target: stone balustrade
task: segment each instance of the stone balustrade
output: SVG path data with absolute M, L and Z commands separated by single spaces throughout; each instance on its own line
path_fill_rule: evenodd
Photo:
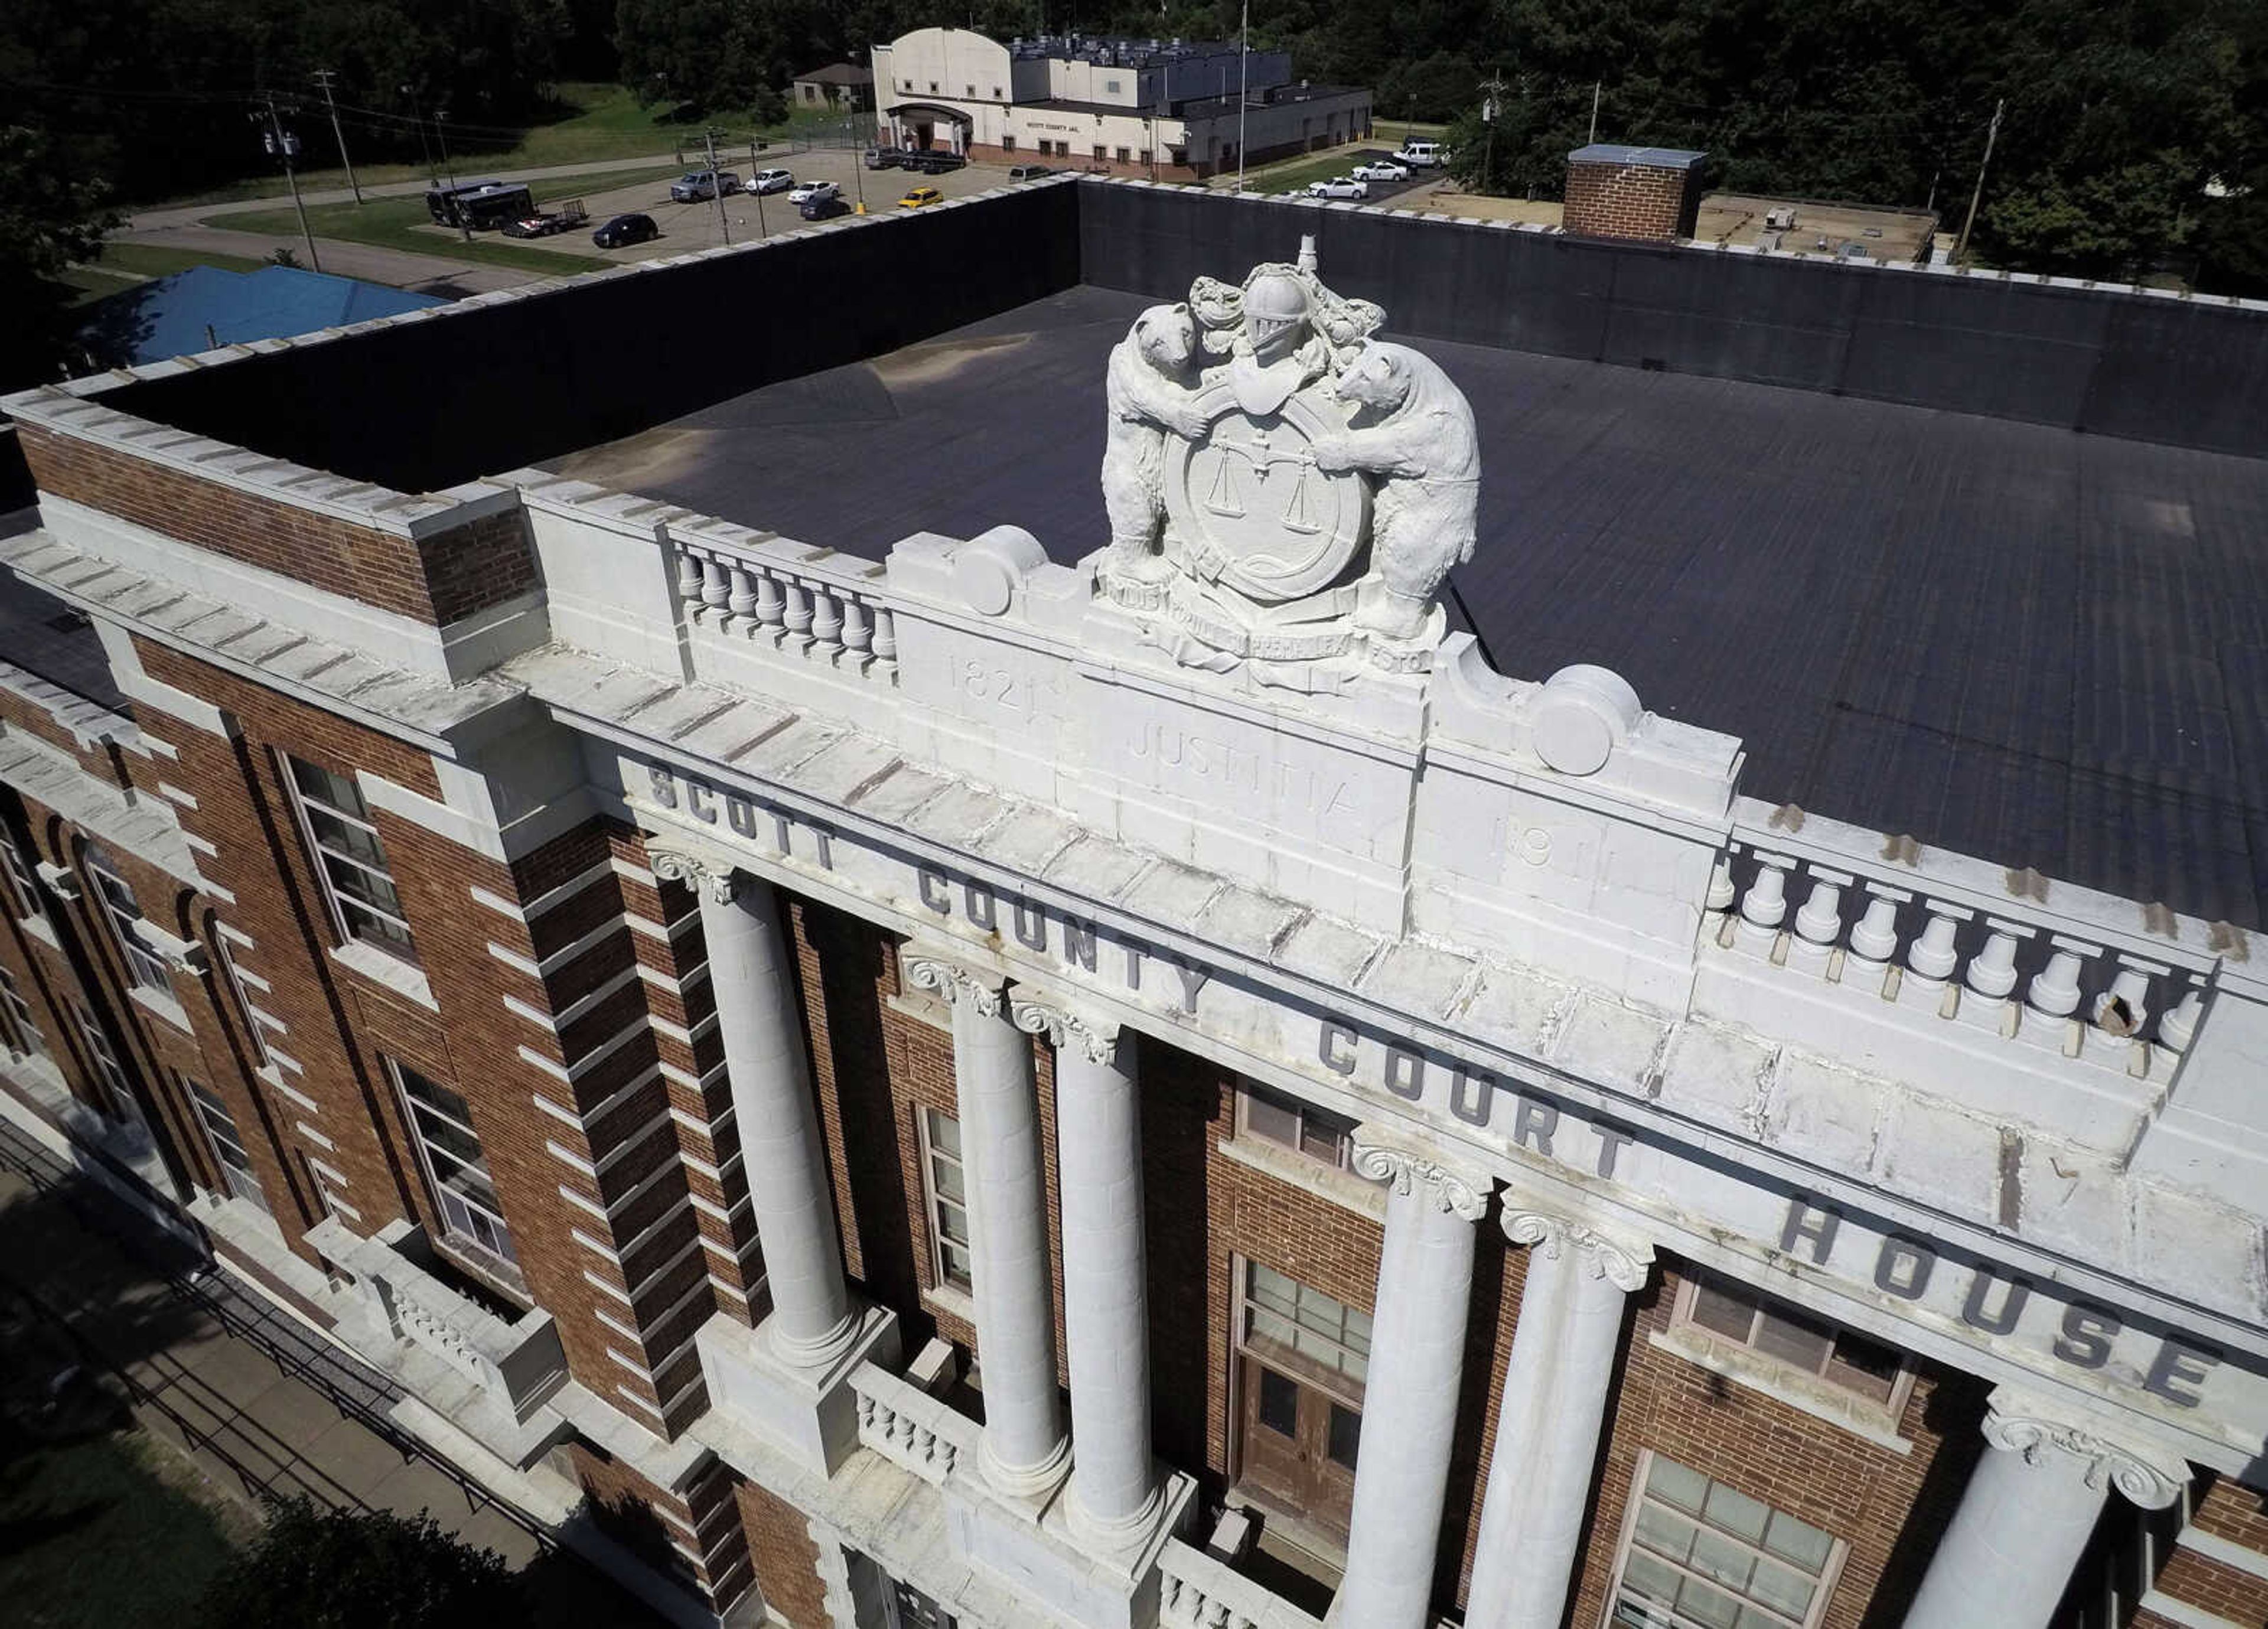
M 895 684 L 897 669 L 895 613 L 884 593 L 885 567 L 826 548 L 805 545 L 718 521 L 671 527 L 668 534 L 680 601 L 693 625 L 875 683 Z
M 460 1294 L 418 1263 L 429 1249 L 422 1227 L 398 1220 L 368 1240 L 357 1237 L 332 1220 L 308 1235 L 328 1261 L 352 1275 L 396 1338 L 434 1357 L 508 1406 L 516 1419 L 523 1422 L 567 1380 L 564 1355 L 551 1315 L 539 1308 L 509 1322 Z
M 974 1467 L 982 1426 L 927 1393 L 876 1365 L 867 1363 L 853 1374 L 850 1385 L 857 1397 L 859 1440 L 861 1444 L 933 1485 L 941 1486 L 959 1471 Z
M 2205 1014 L 2208 984 L 2221 957 L 2246 958 L 2243 932 L 1958 855 L 1923 850 L 1910 837 L 1890 837 L 1742 800 L 1732 835 L 1712 878 L 1705 937 L 1721 947 L 1913 1011 L 2121 1068 L 2139 1079 L 2169 1072 L 2174 1058 L 2192 1045 Z
M 1166 1629 L 1320 1629 L 1320 1620 L 1292 1605 L 1263 1585 L 1238 1573 L 1219 1559 L 1178 1539 L 1169 1539 L 1160 1557 L 1161 1582 L 1160 1623 Z

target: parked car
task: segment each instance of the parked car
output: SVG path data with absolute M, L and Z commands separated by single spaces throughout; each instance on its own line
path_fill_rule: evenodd
M 831 189 L 827 195 L 806 201 L 799 206 L 802 218 L 814 221 L 822 221 L 850 213 L 851 206 Z
M 944 200 L 939 188 L 932 187 L 919 187 L 909 189 L 899 201 L 900 208 L 918 209 L 939 203 Z
M 831 181 L 815 181 L 795 187 L 788 195 L 790 203 L 801 206 L 817 200 L 839 196 L 839 187 Z
M 1390 157 L 1355 166 L 1351 173 L 1354 178 L 1366 181 L 1395 182 L 1409 181 L 1411 172 L 1408 165 Z
M 536 212 L 508 223 L 502 229 L 505 236 L 519 239 L 536 239 L 558 234 L 585 225 L 588 220 L 587 208 L 580 200 L 564 203 L 553 210 Z
M 670 186 L 670 198 L 676 203 L 696 203 L 714 199 L 720 190 L 733 192 L 740 190 L 741 182 L 735 173 L 728 171 L 698 171 L 688 173 Z
M 744 190 L 750 195 L 764 195 L 794 188 L 797 182 L 792 172 L 780 168 L 768 168 L 755 173 L 747 181 Z M 791 202 L 801 202 L 792 195 Z
M 939 174 L 965 167 L 967 161 L 961 155 L 941 150 L 920 150 L 906 153 L 901 159 L 902 167 L 929 174 Z
M 1342 200 L 1366 198 L 1368 192 L 1367 181 L 1349 177 L 1340 177 L 1316 181 L 1307 188 L 1309 195 L 1320 198 Z
M 1431 141 L 1405 139 L 1403 145 L 1394 156 L 1395 159 L 1414 168 L 1437 167 L 1444 162 L 1445 153 L 1440 143 Z
M 875 170 L 900 167 L 903 156 L 900 149 L 893 147 L 875 147 L 867 149 L 862 159 L 865 168 Z
M 1044 165 L 1023 165 L 1011 167 L 1008 178 L 1012 181 L 1022 181 L 1041 178 L 1056 173 L 1051 167 Z
M 608 220 L 593 233 L 593 241 L 600 248 L 618 248 L 648 241 L 659 237 L 659 230 L 652 217 L 640 213 L 619 215 Z

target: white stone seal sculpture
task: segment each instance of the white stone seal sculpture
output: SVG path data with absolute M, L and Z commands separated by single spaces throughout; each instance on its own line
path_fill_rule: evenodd
M 1262 264 L 1238 286 L 1201 276 L 1185 304 L 1148 309 L 1110 357 L 1104 487 L 1112 540 L 1095 566 L 1098 592 L 1143 619 L 1142 637 L 1184 665 L 1226 672 L 1244 667 L 1257 682 L 1313 691 L 1344 689 L 1366 670 L 1410 674 L 1428 669 L 1447 622 L 1433 596 L 1449 569 L 1471 556 L 1477 490 L 1476 440 L 1469 404 L 1438 365 L 1410 349 L 1373 340 L 1385 315 L 1374 304 L 1339 297 L 1317 277 L 1311 240 L 1295 264 Z

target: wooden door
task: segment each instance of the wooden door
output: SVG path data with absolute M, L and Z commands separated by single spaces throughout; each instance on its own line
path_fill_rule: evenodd
M 1240 1478 L 1271 1501 L 1340 1538 L 1347 1533 L 1360 1426 L 1360 1412 L 1289 1372 L 1248 1355 L 1242 1359 Z

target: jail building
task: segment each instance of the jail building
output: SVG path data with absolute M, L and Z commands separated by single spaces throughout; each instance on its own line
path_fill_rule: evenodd
M 2266 313 L 2160 291 L 1607 240 L 1076 176 L 33 389 L 7 400 L 39 501 L 0 527 L 0 1111 L 398 1387 L 406 1426 L 682 1624 L 971 1629 L 2220 1629 L 2268 1622 L 2267 992 L 2257 938 L 2268 880 Z M 1327 366 L 1386 418 L 1469 403 L 1478 497 L 1425 431 L 1381 475 L 1306 395 Z M 1431 547 L 1462 502 L 1477 544 L 1424 599 L 1418 635 L 1380 634 L 1363 571 L 1301 549 Z M 1097 471 L 1121 433 L 1162 435 L 1164 554 L 1127 565 Z M 1118 369 L 1183 365 L 1145 335 L 1192 321 L 1210 440 L 1128 417 Z M 672 344 L 686 309 L 800 308 L 822 287 L 840 320 Z M 1204 608 L 1259 571 L 1307 572 L 1303 610 L 1224 628 Z M 1276 307 L 1219 314 L 1255 267 L 1301 295 L 1314 333 L 1278 365 Z

